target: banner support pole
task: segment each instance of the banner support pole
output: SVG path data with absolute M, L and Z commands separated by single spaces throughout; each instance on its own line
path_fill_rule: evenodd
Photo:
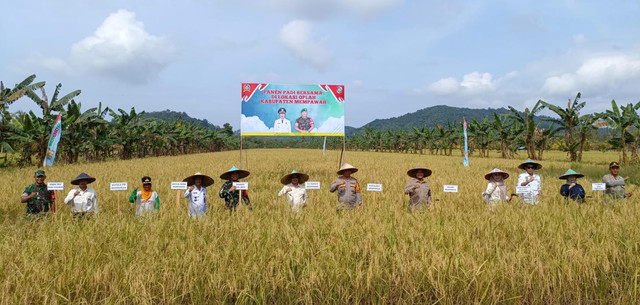
M 241 134 L 240 139 L 240 169 L 243 169 L 242 154 L 243 142 L 243 138 Z

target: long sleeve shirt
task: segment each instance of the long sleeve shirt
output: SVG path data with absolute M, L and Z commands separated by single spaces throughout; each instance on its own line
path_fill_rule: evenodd
M 160 210 L 160 202 L 158 194 L 153 190 L 151 196 L 147 199 L 141 198 L 142 191 L 138 191 L 134 189 L 129 198 L 129 203 L 136 203 L 136 216 L 141 216 L 148 213 L 152 213 Z
M 351 208 L 355 207 L 355 204 L 362 205 L 362 200 L 361 196 L 359 183 L 356 178 L 352 177 L 346 178 L 340 176 L 333 181 L 330 187 L 330 192 L 337 192 L 338 202 L 346 204 Z M 337 184 L 344 181 L 345 185 L 338 186 Z
M 50 205 L 53 201 L 53 191 L 49 191 L 46 184 L 39 185 L 35 183 L 34 184 L 27 186 L 22 193 L 22 198 L 31 195 L 32 193 L 36 193 L 36 196 L 30 199 L 26 203 L 26 214 L 28 215 L 33 214 L 46 213 L 49 211 Z
M 583 202 L 585 197 L 585 191 L 581 185 L 580 184 L 576 184 L 572 187 L 570 189 L 570 185 L 571 184 L 567 183 L 563 185 L 562 185 L 560 190 L 560 194 L 565 197 L 568 197 L 574 200 L 574 201 Z
M 539 175 L 534 173 L 533 176 L 535 179 L 526 185 L 531 189 L 527 193 L 521 194 L 521 197 L 528 203 L 537 205 L 538 201 L 536 197 L 540 194 L 541 190 L 541 180 Z M 522 183 L 526 182 L 531 176 L 526 172 L 519 175 L 517 182 L 517 186 L 522 186 Z
M 72 213 L 82 213 L 89 212 L 98 213 L 98 201 L 97 194 L 93 188 L 87 188 L 84 192 L 80 188 L 76 188 L 70 190 L 68 194 L 64 200 L 65 204 L 70 205 Z M 77 195 L 75 195 L 76 190 L 81 192 Z
M 623 177 L 619 176 L 614 177 L 610 174 L 608 174 L 603 177 L 603 182 L 606 186 L 605 194 L 606 194 L 617 199 L 625 198 L 626 193 L 625 186 L 625 181 Z
M 485 199 L 486 203 L 493 203 L 502 201 L 500 190 L 500 188 L 494 183 L 489 182 L 486 189 L 482 194 Z
M 408 181 L 404 189 L 404 193 L 410 195 L 410 200 L 409 205 L 418 205 L 423 203 L 427 204 L 431 204 L 432 202 L 431 190 L 428 184 L 425 180 L 413 179 Z M 421 186 L 415 189 L 415 185 L 419 185 Z
M 207 200 L 207 192 L 206 188 L 201 186 L 199 189 L 194 184 L 194 188 L 192 191 L 186 190 L 184 197 L 189 199 L 189 216 L 195 217 L 205 214 L 208 209 Z
M 282 119 L 278 118 L 274 123 L 274 132 L 279 133 L 291 133 L 291 125 L 289 120 L 285 118 L 286 119 Z
M 295 186 L 291 183 L 284 186 L 278 194 L 279 197 L 285 195 L 290 205 L 294 210 L 298 211 L 303 206 L 306 201 L 308 197 L 306 190 L 303 186 L 299 184 Z M 290 187 L 291 191 L 287 192 Z
M 239 201 L 239 194 L 240 190 L 229 191 L 233 185 L 233 181 L 226 181 L 221 187 L 219 194 L 219 197 L 225 199 L 225 207 L 229 209 L 234 209 L 237 205 Z M 250 206 L 250 201 L 247 190 L 242 190 L 242 199 L 244 203 L 248 206 Z

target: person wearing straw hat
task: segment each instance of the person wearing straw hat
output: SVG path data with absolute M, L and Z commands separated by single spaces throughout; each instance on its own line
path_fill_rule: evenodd
M 54 191 L 49 191 L 45 182 L 46 175 L 44 170 L 35 170 L 34 177 L 35 182 L 25 188 L 21 196 L 21 203 L 26 203 L 26 217 L 29 218 L 32 216 L 40 215 L 44 215 L 49 211 L 50 207 L 54 200 Z
M 306 190 L 303 184 L 309 179 L 309 176 L 303 173 L 299 173 L 294 170 L 291 173 L 282 177 L 280 181 L 284 185 L 280 192 L 278 193 L 278 197 L 285 195 L 291 207 L 294 211 L 298 212 L 306 205 L 306 201 L 308 197 Z
M 610 162 L 609 169 L 610 173 L 603 177 L 603 182 L 606 186 L 605 195 L 605 202 L 614 201 L 621 201 L 625 198 L 629 197 L 633 194 L 630 192 L 626 192 L 625 186 L 625 182 L 630 178 L 629 176 L 623 177 L 619 176 L 620 167 L 618 162 Z
M 341 168 L 337 172 L 338 176 L 332 183 L 330 189 L 332 193 L 337 191 L 338 203 L 337 210 L 339 211 L 349 209 L 354 209 L 357 205 L 362 206 L 362 201 L 359 182 L 353 177 L 351 175 L 359 170 L 348 163 L 344 163 Z
M 286 109 L 284 108 L 279 108 L 278 111 L 279 118 L 274 121 L 274 132 L 279 133 L 291 133 L 291 127 L 290 120 L 286 118 Z
M 517 167 L 526 171 L 518 176 L 517 186 L 529 186 L 529 191 L 520 195 L 521 202 L 527 203 L 531 205 L 535 205 L 539 204 L 539 198 L 541 194 L 541 180 L 539 175 L 533 172 L 542 168 L 542 165 L 532 160 L 527 160 L 521 164 Z
M 413 179 L 407 182 L 403 193 L 410 195 L 409 208 L 409 212 L 412 212 L 420 210 L 427 206 L 431 208 L 433 203 L 431 194 L 431 190 L 428 184 L 424 178 L 428 177 L 432 174 L 432 170 L 422 167 L 416 167 L 407 171 L 407 175 Z
M 78 188 L 71 189 L 64 200 L 65 204 L 71 205 L 72 216 L 82 218 L 94 214 L 98 214 L 98 200 L 96 191 L 92 188 L 88 188 L 88 184 L 93 183 L 96 179 L 85 173 L 82 173 L 71 181 L 72 186 L 77 184 Z
M 232 184 L 250 175 L 250 172 L 245 170 L 239 169 L 233 166 L 228 171 L 220 175 L 220 179 L 227 180 L 222 186 L 219 193 L 219 197 L 225 199 L 225 207 L 229 210 L 230 214 L 234 212 L 239 202 L 239 194 L 240 190 L 236 190 L 236 187 Z M 247 190 L 242 190 L 242 200 L 250 211 L 252 208 L 248 194 Z
M 489 180 L 486 190 L 482 194 L 484 201 L 489 204 L 491 210 L 499 201 L 506 202 L 510 202 L 510 197 L 507 193 L 507 189 L 504 182 L 509 176 L 509 174 L 497 168 L 495 168 L 484 176 L 486 180 Z
M 184 197 L 189 199 L 189 210 L 188 215 L 191 217 L 196 217 L 205 216 L 208 209 L 207 200 L 207 191 L 206 187 L 211 186 L 214 182 L 213 178 L 210 177 L 199 172 L 188 177 L 183 180 L 183 182 L 186 182 L 189 187 L 185 192 Z
M 560 190 L 560 194 L 566 198 L 564 199 L 570 198 L 575 201 L 579 203 L 585 203 L 585 190 L 581 185 L 577 183 L 577 179 L 585 176 L 571 169 L 569 169 L 558 179 L 566 180 L 566 183 L 561 186 Z
M 136 207 L 136 216 L 143 216 L 147 214 L 152 214 L 155 212 L 160 210 L 160 202 L 158 194 L 152 190 L 152 182 L 150 177 L 146 176 L 142 178 L 143 190 L 139 192 L 137 185 L 132 192 L 129 198 L 129 203 L 135 203 Z

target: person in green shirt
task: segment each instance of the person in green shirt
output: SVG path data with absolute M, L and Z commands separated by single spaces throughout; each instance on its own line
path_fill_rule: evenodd
M 129 198 L 129 203 L 136 203 L 136 216 L 143 216 L 147 214 L 152 214 L 160 210 L 160 203 L 158 194 L 152 190 L 151 178 L 147 176 L 142 178 L 143 190 L 139 192 L 137 185 L 134 189 Z
M 54 192 L 48 190 L 45 182 L 46 176 L 45 172 L 42 170 L 35 170 L 34 177 L 35 183 L 25 188 L 21 197 L 21 203 L 26 203 L 26 216 L 28 217 L 34 215 L 43 215 L 48 212 L 55 197 Z

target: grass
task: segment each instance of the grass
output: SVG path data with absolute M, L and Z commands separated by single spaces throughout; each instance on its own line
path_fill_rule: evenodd
M 92 185 L 98 192 L 101 214 L 96 219 L 80 221 L 71 218 L 68 206 L 61 205 L 60 212 L 38 221 L 24 220 L 24 206 L 18 199 L 24 187 L 32 182 L 33 169 L 9 169 L 0 171 L 0 258 L 0 304 L 64 304 L 307 303 L 432 303 L 449 304 L 472 303 L 604 303 L 633 304 L 638 299 L 640 268 L 640 210 L 635 196 L 623 204 L 604 206 L 590 190 L 590 182 L 599 182 L 616 154 L 589 152 L 578 170 L 588 175 L 579 181 L 592 197 L 587 205 L 565 204 L 558 193 L 562 181 L 557 179 L 570 165 L 562 152 L 547 152 L 541 172 L 544 198 L 541 205 L 522 207 L 515 203 L 503 204 L 493 212 L 488 211 L 480 196 L 486 185 L 483 175 L 496 166 L 511 173 L 506 185 L 513 193 L 519 160 L 471 158 L 471 168 L 464 168 L 460 157 L 383 153 L 347 152 L 347 161 L 361 170 L 355 174 L 365 190 L 367 183 L 382 183 L 385 191 L 375 196 L 363 190 L 364 208 L 339 215 L 335 214 L 335 195 L 327 192 L 338 162 L 335 150 L 323 157 L 320 150 L 280 150 L 248 150 L 244 166 L 251 171 L 249 193 L 255 211 L 241 207 L 235 215 L 229 215 L 217 193 L 222 181 L 216 177 L 238 162 L 238 152 L 229 152 L 54 167 L 47 170 L 47 182 L 64 181 L 65 185 L 82 171 L 99 179 Z M 209 190 L 210 210 L 206 219 L 188 220 L 185 199 L 176 207 L 176 194 L 168 185 L 198 171 L 212 175 L 217 181 Z M 121 193 L 121 216 L 117 212 L 117 195 L 108 190 L 109 182 L 129 181 L 131 187 L 150 174 L 161 199 L 161 215 L 140 221 L 126 200 L 129 192 Z M 313 200 L 302 214 L 292 213 L 283 198 L 278 198 L 279 178 L 294 169 L 304 172 L 323 184 L 321 190 L 312 191 Z M 408 197 L 402 194 L 409 168 L 421 165 L 434 170 L 428 179 L 437 200 L 434 211 L 409 214 L 407 208 Z M 461 192 L 450 196 L 441 192 L 443 184 L 458 184 Z M 622 168 L 621 174 L 637 179 L 635 168 Z

